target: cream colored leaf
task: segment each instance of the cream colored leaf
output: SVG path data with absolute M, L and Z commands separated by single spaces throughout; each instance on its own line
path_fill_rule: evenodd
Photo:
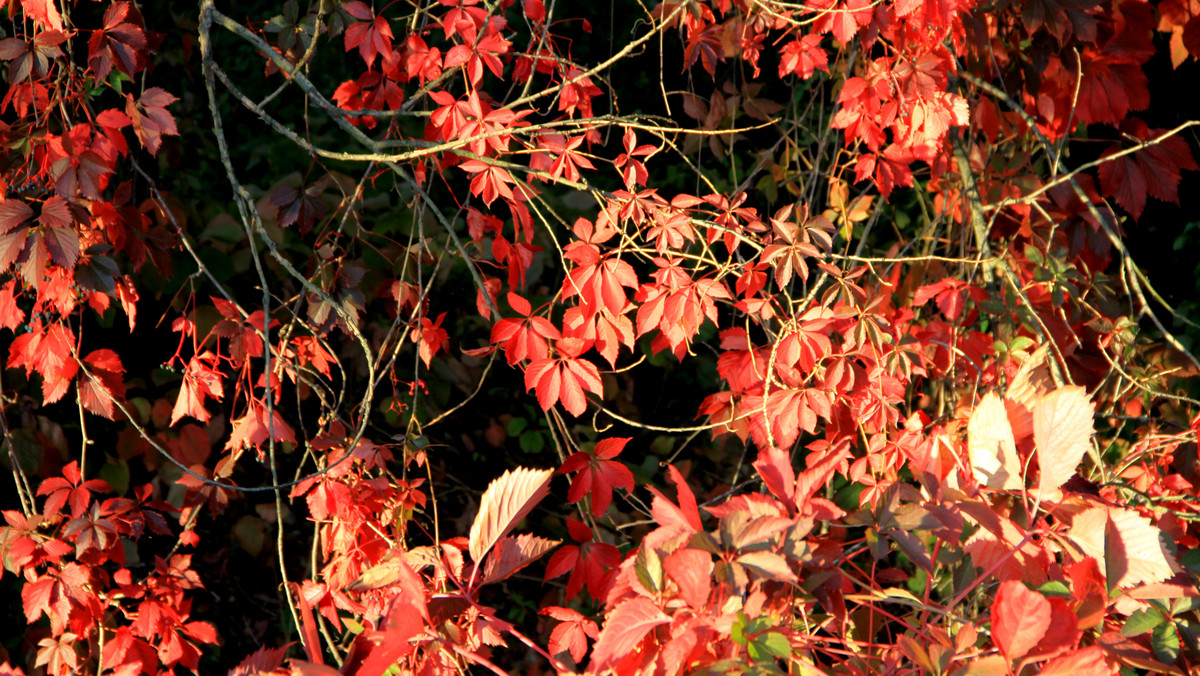
M 1068 536 L 1085 555 L 1093 557 L 1097 562 L 1101 572 L 1114 588 L 1128 588 L 1142 584 L 1160 582 L 1172 576 L 1178 566 L 1162 544 L 1162 531 L 1132 509 L 1096 507 L 1074 516 Z
M 1072 525 L 1068 533 L 1071 539 L 1085 555 L 1093 557 L 1098 563 L 1101 573 L 1105 573 L 1104 549 L 1106 525 L 1108 520 L 1108 509 L 1103 507 L 1094 507 L 1076 515 L 1072 519 Z
M 995 489 L 1018 489 L 1023 487 L 1020 459 L 1017 454 L 1012 429 L 1002 400 L 993 392 L 983 397 L 971 415 L 968 424 L 968 451 L 975 479 L 982 485 Z
M 1092 417 L 1094 408 L 1084 389 L 1078 386 L 1067 386 L 1056 390 L 1042 397 L 1033 407 L 1033 429 L 1040 472 L 1039 489 L 1040 497 L 1057 498 L 1061 486 L 1074 475 L 1079 464 L 1090 445 L 1090 438 L 1093 431 Z
M 1173 558 L 1163 546 L 1161 530 L 1135 511 L 1123 509 L 1109 509 L 1105 546 L 1106 574 L 1113 587 L 1130 587 L 1146 583 L 1160 582 L 1172 576 L 1177 567 Z
M 480 509 L 472 525 L 469 535 L 469 551 L 473 560 L 478 564 L 495 543 L 519 523 L 548 492 L 548 484 L 553 474 L 553 470 L 538 470 L 526 468 L 518 468 L 507 472 L 491 483 L 481 498 Z

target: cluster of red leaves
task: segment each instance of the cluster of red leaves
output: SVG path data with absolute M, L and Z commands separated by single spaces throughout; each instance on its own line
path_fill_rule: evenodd
M 211 624 L 190 620 L 190 602 L 185 593 L 203 587 L 198 575 L 191 567 L 191 555 L 177 554 L 167 559 L 156 557 L 152 571 L 134 577 L 124 541 L 135 542 L 148 532 L 168 536 L 171 532 L 165 517 L 176 509 L 151 497 L 151 486 L 135 488 L 132 498 L 100 498 L 112 489 L 101 479 L 83 480 L 76 462 L 63 467 L 63 476 L 45 480 L 36 492 L 45 498 L 41 513 L 29 517 L 15 511 L 4 511 L 5 526 L 0 527 L 4 569 L 25 579 L 22 596 L 24 614 L 31 624 L 44 615 L 49 620 L 50 632 L 38 642 L 36 665 L 56 674 L 77 673 L 88 661 L 100 658 L 99 645 L 87 650 L 84 640 L 100 625 L 111 631 L 100 668 L 126 672 L 143 672 L 178 666 L 196 669 L 201 653 L 198 644 L 215 644 L 218 638 Z

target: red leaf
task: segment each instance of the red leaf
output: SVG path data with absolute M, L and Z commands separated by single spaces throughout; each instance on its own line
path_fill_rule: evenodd
M 1082 634 L 1079 627 L 1079 621 L 1070 604 L 1062 598 L 1056 596 L 1048 599 L 1051 605 L 1051 621 L 1046 634 L 1032 652 L 1043 659 L 1075 648 Z
M 261 674 L 270 674 L 281 666 L 288 650 L 293 643 L 289 643 L 278 648 L 269 648 L 264 646 L 248 656 L 233 669 L 229 672 L 228 676 L 257 676 Z
M 154 157 L 162 144 L 162 134 L 178 135 L 175 120 L 165 107 L 178 99 L 160 88 L 153 87 L 146 90 L 136 102 L 131 95 L 126 95 L 126 113 L 132 121 L 135 133 L 146 150 Z
M 992 639 L 1008 660 L 1020 659 L 1041 641 L 1050 625 L 1051 615 L 1051 604 L 1040 594 L 1030 590 L 1021 581 L 1009 580 L 1001 583 L 991 610 Z
M 628 654 L 634 652 L 645 636 L 656 627 L 670 622 L 670 618 L 658 606 L 648 599 L 639 597 L 625 599 L 607 615 L 604 626 L 593 649 L 589 672 L 601 673 L 614 662 Z
M 2 287 L 0 287 L 0 327 L 14 330 L 24 323 L 26 315 L 19 307 L 16 302 L 14 294 L 15 286 L 15 280 L 10 280 Z
M 52 30 L 62 30 L 63 26 L 62 18 L 55 5 L 54 0 L 21 0 L 21 5 L 27 16 L 43 26 Z
M 374 16 L 364 3 L 356 1 L 343 6 L 352 16 L 361 20 L 347 25 L 344 38 L 346 52 L 356 47 L 368 68 L 371 68 L 377 54 L 382 55 L 386 62 L 392 58 L 391 42 L 394 36 L 386 19 L 382 16 Z
M 5 233 L 9 232 L 18 226 L 32 219 L 35 214 L 28 204 L 21 200 L 17 199 L 0 199 L 0 233 Z
M 593 534 L 587 526 L 568 517 L 567 522 L 571 537 L 582 544 L 578 545 L 568 545 L 558 550 L 548 561 L 544 579 L 546 581 L 570 572 L 566 590 L 566 598 L 573 599 L 585 586 L 594 600 L 605 598 L 614 573 L 621 560 L 621 556 L 616 547 L 608 543 L 592 542 Z
M 712 555 L 705 551 L 689 548 L 684 548 L 675 551 L 665 557 L 662 562 L 663 569 L 667 576 L 675 582 L 679 589 L 680 596 L 692 609 L 700 610 L 707 607 L 708 598 L 711 591 L 713 568 Z
M 572 503 L 579 502 L 586 495 L 591 495 L 591 513 L 599 519 L 611 503 L 613 488 L 622 488 L 628 493 L 632 491 L 634 486 L 634 478 L 631 472 L 622 462 L 608 459 L 617 456 L 628 442 L 630 438 L 607 438 L 598 442 L 592 454 L 582 452 L 576 453 L 566 459 L 558 472 L 578 472 L 572 481 L 568 494 L 568 501 Z
M 810 79 L 816 69 L 829 73 L 827 53 L 820 46 L 821 36 L 814 34 L 806 34 L 798 40 L 794 40 L 783 47 L 779 69 L 779 78 L 794 73 L 805 79 Z
M 232 421 L 232 431 L 224 447 L 230 451 L 253 448 L 261 452 L 262 445 L 270 439 L 292 443 L 297 442 L 292 429 L 284 420 L 277 409 L 272 409 L 268 420 L 266 405 L 256 400 L 251 400 L 248 411 L 243 416 Z
M 552 606 L 544 609 L 539 613 L 552 617 L 561 622 L 553 629 L 549 642 L 549 650 L 552 655 L 556 655 L 562 652 L 568 652 L 576 663 L 580 662 L 586 654 L 588 637 L 595 639 L 599 634 L 599 628 L 595 623 L 573 609 Z
M 117 354 L 110 349 L 101 349 L 92 352 L 84 359 L 92 376 L 81 376 L 78 384 L 80 401 L 84 408 L 93 413 L 112 420 L 114 415 L 114 400 L 123 398 L 125 394 L 124 382 L 121 375 L 125 371 Z
M 1200 15 L 1195 15 L 1185 25 L 1183 29 L 1181 38 L 1183 44 L 1191 56 L 1200 59 Z
M 223 398 L 223 389 L 221 373 L 214 367 L 219 361 L 216 355 L 208 351 L 192 357 L 185 370 L 181 389 L 172 413 L 171 422 L 172 427 L 184 416 L 191 416 L 202 422 L 207 422 L 211 416 L 204 406 L 206 399 L 214 398 L 219 400 Z
M 524 0 L 523 5 L 525 15 L 528 19 L 536 24 L 545 20 L 546 12 L 542 0 Z M 577 656 L 576 661 L 580 660 Z
M 360 640 L 368 640 L 377 644 L 370 651 L 356 673 L 363 676 L 380 676 L 388 671 L 402 658 L 410 654 L 415 650 L 415 645 L 409 640 L 422 631 L 429 622 L 425 607 L 423 588 L 421 594 L 402 593 L 398 595 L 392 600 L 389 610 L 378 631 L 360 634 Z
M 566 337 L 557 341 L 556 345 L 561 355 L 558 359 L 539 359 L 531 362 L 525 372 L 525 390 L 536 389 L 539 403 L 543 410 L 548 410 L 560 400 L 565 410 L 578 417 L 586 410 L 587 401 L 583 391 L 590 391 L 603 397 L 603 386 L 598 369 L 591 362 L 575 358 L 587 348 L 586 342 L 578 338 Z
M 114 65 L 122 72 L 132 77 L 142 67 L 142 52 L 148 45 L 143 31 L 139 26 L 124 21 L 129 11 L 129 3 L 123 0 L 114 3 L 106 10 L 102 29 L 94 32 L 88 42 L 88 63 L 97 81 L 104 81 Z
M 428 369 L 432 358 L 440 349 L 448 348 L 449 344 L 447 331 L 441 327 L 442 322 L 447 314 L 442 312 L 435 321 L 431 322 L 428 317 L 422 317 L 419 326 L 412 334 L 412 341 L 418 343 L 418 355 Z
M 1198 170 L 1197 165 L 1185 140 L 1178 136 L 1173 136 L 1146 147 L 1133 154 L 1111 159 L 1100 165 L 1099 170 L 1102 192 L 1107 196 L 1111 196 L 1136 219 L 1143 213 L 1147 194 L 1178 205 L 1178 188 L 1183 170 Z M 1130 137 L 1143 141 L 1155 140 L 1167 131 L 1162 129 L 1149 129 L 1141 120 L 1131 119 L 1121 123 L 1121 131 Z M 1114 144 L 1105 150 L 1104 157 L 1122 150 L 1120 144 Z
M 678 493 L 679 505 L 677 506 L 668 499 L 659 491 L 651 485 L 649 489 L 654 495 L 651 510 L 655 520 L 660 526 L 677 526 L 692 532 L 699 532 L 702 528 L 695 496 L 678 470 L 672 465 L 668 465 L 668 478 L 676 486 Z

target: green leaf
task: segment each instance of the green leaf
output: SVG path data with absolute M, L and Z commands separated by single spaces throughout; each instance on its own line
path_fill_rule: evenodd
M 117 495 L 124 495 L 128 489 L 130 481 L 130 470 L 126 461 L 112 458 L 110 455 L 108 461 L 101 468 L 99 472 L 99 478 L 105 480 Z
M 1191 572 L 1200 574 L 1200 549 L 1192 549 L 1182 553 L 1179 562 L 1185 569 Z
M 662 587 L 663 572 L 661 560 L 655 550 L 645 547 L 640 547 L 635 562 L 635 573 L 645 589 L 651 592 L 658 592 Z
M 746 619 L 744 612 L 739 611 L 736 619 L 731 628 L 731 638 L 737 645 L 745 646 L 747 642 L 744 630 Z
M 1180 650 L 1180 639 L 1174 625 L 1164 623 L 1156 628 L 1152 635 L 1152 647 L 1158 660 L 1166 664 L 1172 664 L 1178 659 Z
M 1036 588 L 1038 592 L 1047 595 L 1053 595 L 1066 597 L 1070 597 L 1071 593 L 1067 585 L 1060 581 L 1049 581 Z
M 532 430 L 524 433 L 519 437 L 519 444 L 522 450 L 527 453 L 534 454 L 541 452 L 545 446 L 545 440 L 543 436 L 539 431 Z
M 756 638 L 755 643 L 760 645 L 763 650 L 778 659 L 786 659 L 790 657 L 792 653 L 791 647 L 789 641 L 783 634 L 776 632 L 770 632 Z
M 1138 636 L 1150 631 L 1158 627 L 1164 623 L 1164 618 L 1161 612 L 1153 609 L 1145 609 L 1134 612 L 1129 617 L 1121 631 L 1121 636 L 1126 637 Z
M 507 434 L 510 436 L 518 436 L 525 430 L 529 423 L 528 419 L 522 418 L 512 418 L 507 425 Z
M 1018 336 L 1012 339 L 1010 346 L 1012 350 L 1025 350 L 1034 346 L 1034 341 L 1026 336 Z
M 1172 603 L 1170 611 L 1172 616 L 1179 615 L 1200 608 L 1200 598 L 1192 597 L 1184 597 L 1175 599 Z
M 774 619 L 769 616 L 764 615 L 760 615 L 750 620 L 746 628 L 747 633 L 754 634 L 758 634 L 774 626 L 775 624 Z

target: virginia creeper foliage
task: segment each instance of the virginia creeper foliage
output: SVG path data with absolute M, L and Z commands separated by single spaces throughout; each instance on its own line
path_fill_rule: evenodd
M 198 13 L 163 3 L 10 1 L 2 28 L 0 256 L 0 427 L 13 488 L 3 495 L 0 590 L 6 597 L 0 674 L 666 674 L 1184 674 L 1200 667 L 1200 491 L 1197 327 L 1137 251 L 1142 237 L 1167 232 L 1187 250 L 1198 119 L 1159 94 L 1195 82 L 1200 54 L 1200 4 L 1195 0 L 934 0 L 692 0 L 598 4 L 523 0 L 200 2 Z

